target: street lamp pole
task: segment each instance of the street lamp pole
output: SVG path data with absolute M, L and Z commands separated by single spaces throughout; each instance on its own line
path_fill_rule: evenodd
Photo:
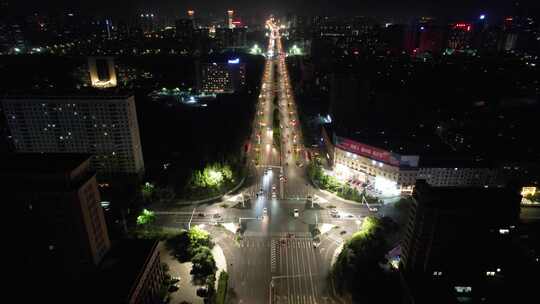
M 188 224 L 188 230 L 192 229 L 191 228 L 191 224 L 196 208 L 194 208 L 192 214 L 190 218 L 190 220 Z

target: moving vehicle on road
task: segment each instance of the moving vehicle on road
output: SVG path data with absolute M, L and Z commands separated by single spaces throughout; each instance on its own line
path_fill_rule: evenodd
M 299 217 L 299 210 L 295 208 L 293 212 L 294 217 L 297 218 Z
M 266 215 L 267 213 L 267 209 L 265 206 L 263 209 L 263 215 Z

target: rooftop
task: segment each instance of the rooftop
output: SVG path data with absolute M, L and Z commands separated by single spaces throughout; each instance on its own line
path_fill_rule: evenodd
M 335 135 L 341 137 L 401 155 L 419 155 L 419 167 L 451 168 L 455 167 L 462 168 L 489 168 L 494 167 L 494 163 L 490 160 L 462 152 L 455 151 L 448 145 L 443 142 L 437 135 L 423 129 L 423 127 L 419 127 L 416 131 L 401 130 L 397 131 L 396 130 L 390 131 L 386 130 L 372 131 L 364 129 L 356 131 L 335 131 Z M 324 125 L 328 133 L 332 134 L 334 128 L 330 125 Z
M 26 90 L 22 92 L 9 92 L 0 99 L 0 100 L 37 99 L 105 99 L 103 100 L 112 99 L 124 99 L 133 96 L 132 92 L 117 87 L 106 89 L 97 89 L 89 87 L 90 88 L 83 88 L 79 90 L 70 89 L 66 90 L 53 89 L 49 90 L 30 91 Z
M 480 221 L 480 220 L 493 221 L 504 218 L 517 220 L 519 217 L 521 196 L 518 190 L 508 187 L 505 188 L 495 187 L 486 188 L 482 187 L 432 187 L 423 180 L 418 180 L 416 186 L 414 196 L 418 200 L 426 207 L 436 209 L 440 212 L 445 211 L 454 212 L 460 209 L 463 214 L 473 215 L 477 215 L 475 220 Z
M 89 154 L 65 153 L 12 153 L 0 155 L 0 167 L 1 175 L 4 175 L 16 173 L 18 175 L 36 173 L 43 173 L 47 174 L 71 172 L 91 157 Z
M 357 130 L 345 130 L 337 129 L 330 125 L 325 126 L 331 135 L 333 130 L 336 136 L 343 137 L 378 148 L 402 155 L 434 155 L 447 154 L 451 152 L 450 147 L 446 145 L 434 134 L 420 127 L 416 131 L 408 130 L 369 130 L 365 129 Z

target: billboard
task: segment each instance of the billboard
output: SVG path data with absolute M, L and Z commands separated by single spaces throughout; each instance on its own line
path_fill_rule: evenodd
M 337 136 L 335 136 L 335 143 L 336 147 L 340 148 L 346 151 L 372 159 L 384 163 L 395 166 L 405 166 L 414 167 L 418 166 L 418 156 L 402 156 L 398 154 L 364 144 L 348 139 Z

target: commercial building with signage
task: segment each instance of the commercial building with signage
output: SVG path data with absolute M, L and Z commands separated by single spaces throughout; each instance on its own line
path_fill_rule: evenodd
M 403 137 L 383 137 L 375 135 L 368 136 L 363 140 L 353 139 L 337 135 L 328 128 L 323 128 L 323 135 L 322 140 L 325 145 L 327 159 L 331 165 L 333 173 L 340 180 L 359 186 L 360 190 L 370 186 L 373 195 L 389 196 L 412 192 L 417 179 L 423 179 L 433 186 L 449 187 L 468 186 L 499 186 L 501 178 L 499 168 L 488 162 L 467 158 L 461 158 L 447 153 L 445 146 L 434 138 L 405 142 Z M 366 143 L 370 139 L 377 144 Z M 404 151 L 400 153 L 392 152 L 395 150 Z
M 418 155 L 402 155 L 384 150 L 379 148 L 338 136 L 334 136 L 334 141 L 335 145 L 333 159 L 334 167 L 335 171 L 343 173 L 345 179 L 352 178 L 368 183 L 371 180 L 376 190 L 382 194 L 398 194 L 401 192 L 411 192 L 416 181 L 419 157 Z

